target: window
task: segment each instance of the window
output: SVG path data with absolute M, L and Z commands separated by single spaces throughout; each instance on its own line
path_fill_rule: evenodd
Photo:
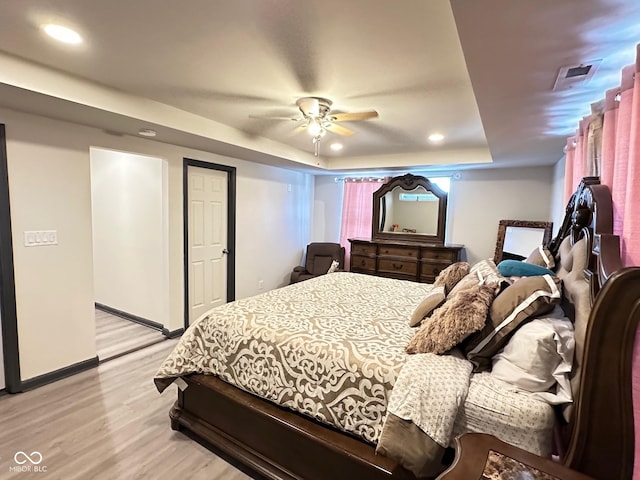
M 399 193 L 399 201 L 409 201 L 413 202 L 418 201 L 418 202 L 437 201 L 438 199 L 436 196 L 430 193 Z

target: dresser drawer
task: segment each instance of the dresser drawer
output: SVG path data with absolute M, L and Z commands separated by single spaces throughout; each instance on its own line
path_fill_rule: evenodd
M 437 260 L 441 260 L 448 261 L 452 263 L 457 262 L 459 257 L 459 251 L 452 249 L 430 248 L 423 248 L 421 251 L 421 259 Z
M 376 258 L 357 255 L 352 254 L 350 264 L 350 270 L 353 272 L 363 272 L 367 273 L 371 272 L 375 272 L 376 268 Z
M 382 244 L 379 247 L 378 255 L 388 255 L 390 256 L 401 257 L 418 258 L 419 248 L 410 246 L 389 246 Z
M 376 244 L 361 243 L 357 243 L 353 242 L 351 246 L 351 254 L 354 255 L 362 254 L 363 255 L 376 255 Z
M 378 271 L 381 272 L 395 273 L 415 276 L 416 278 L 417 274 L 418 265 L 417 261 L 413 261 L 395 258 L 379 258 L 378 265 Z
M 444 261 L 420 261 L 420 280 L 423 282 L 432 283 L 440 272 L 452 264 L 452 262 Z

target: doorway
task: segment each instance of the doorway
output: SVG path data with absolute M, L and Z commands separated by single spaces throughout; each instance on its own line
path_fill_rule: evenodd
M 185 329 L 203 314 L 213 307 L 232 301 L 235 297 L 235 195 L 236 168 L 228 166 L 204 162 L 185 158 L 183 165 L 184 225 L 185 317 Z
M 90 148 L 94 280 L 94 291 L 97 353 L 101 362 L 132 352 L 166 339 L 162 331 L 169 321 L 168 172 L 168 162 L 161 158 L 101 148 Z
M 18 345 L 17 322 L 13 252 L 8 176 L 6 141 L 5 125 L 0 123 L 0 345 L 0 356 L 2 360 L 0 364 L 1 376 L 0 391 L 5 390 L 11 393 L 16 393 L 22 390 Z

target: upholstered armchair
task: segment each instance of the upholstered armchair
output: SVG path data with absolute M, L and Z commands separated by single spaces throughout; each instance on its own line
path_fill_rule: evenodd
M 318 242 L 312 243 L 307 246 L 305 266 L 296 266 L 291 274 L 290 283 L 295 283 L 327 273 L 334 260 L 338 261 L 340 270 L 344 268 L 345 248 L 337 243 Z

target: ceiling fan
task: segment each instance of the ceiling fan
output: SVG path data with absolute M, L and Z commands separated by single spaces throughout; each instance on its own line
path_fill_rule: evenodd
M 320 97 L 302 97 L 295 102 L 303 116 L 291 118 L 285 117 L 275 117 L 251 116 L 251 118 L 255 118 L 281 120 L 290 120 L 301 122 L 298 129 L 305 129 L 312 135 L 315 148 L 315 156 L 318 156 L 319 141 L 328 131 L 343 136 L 352 136 L 355 132 L 343 126 L 338 124 L 338 122 L 346 122 L 370 119 L 378 117 L 378 113 L 374 110 L 360 112 L 344 113 L 331 113 L 332 100 Z

